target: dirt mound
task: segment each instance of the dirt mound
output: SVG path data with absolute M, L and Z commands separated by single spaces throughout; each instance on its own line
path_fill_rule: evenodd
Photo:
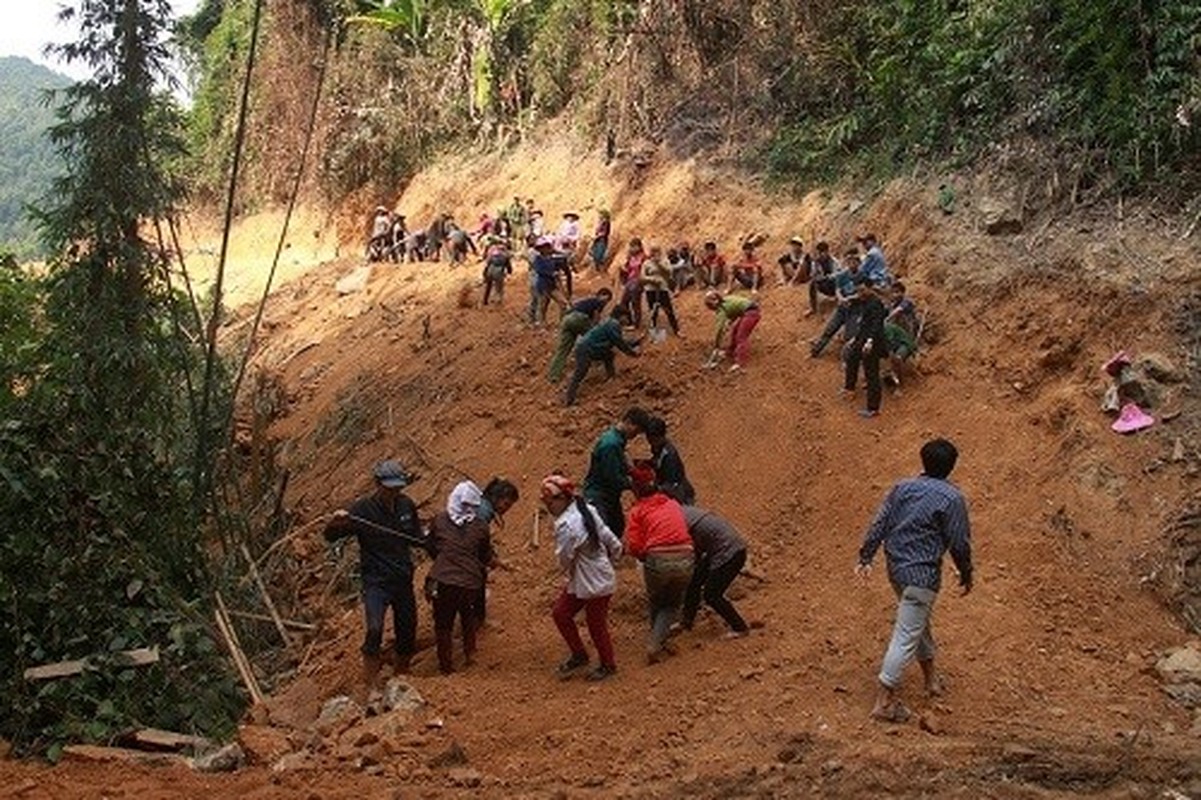
M 810 359 L 807 344 L 823 323 L 807 316 L 804 289 L 772 286 L 761 294 L 763 316 L 745 374 L 701 370 L 714 324 L 695 291 L 677 298 L 684 337 L 651 346 L 639 360 L 620 359 L 615 381 L 589 376 L 577 407 L 565 408 L 544 374 L 556 334 L 524 325 L 525 280 L 520 267 L 501 307 L 464 307 L 460 293 L 479 282 L 478 268 L 431 264 L 375 266 L 363 290 L 339 296 L 333 285 L 359 263 L 342 259 L 313 268 L 273 294 L 255 363 L 285 395 L 269 434 L 290 477 L 285 503 L 299 526 L 367 490 L 370 463 L 396 455 L 423 475 L 410 493 L 432 514 L 461 476 L 508 475 L 525 493 L 496 539 L 513 572 L 496 573 L 478 665 L 454 676 L 441 677 L 428 649 L 417 658 L 412 681 L 446 731 L 431 737 L 417 720 L 404 735 L 421 754 L 359 760 L 375 742 L 353 747 L 318 771 L 279 776 L 257 766 L 223 779 L 75 766 L 65 773 L 11 765 L 3 771 L 68 798 L 118 783 L 179 797 L 216 792 L 275 798 L 305 792 L 332 797 L 414 790 L 433 796 L 474 790 L 488 796 L 921 796 L 986 792 L 1002 796 L 1143 795 L 1165 788 L 1201 789 L 1193 718 L 1165 697 L 1152 668 L 1160 652 L 1186 638 L 1179 622 L 1141 582 L 1142 556 L 1163 541 L 1161 529 L 1196 478 L 1195 447 L 1180 461 L 1170 455 L 1196 404 L 1184 386 L 1169 387 L 1156 414 L 1175 408 L 1182 415 L 1134 437 L 1117 437 L 1098 406 L 1105 385 L 1098 367 L 1115 349 L 1154 350 L 1187 365 L 1172 319 L 1194 253 L 1149 216 L 1102 234 L 1086 220 L 1027 225 L 1024 237 L 990 237 L 979 231 L 970 193 L 944 218 L 925 185 L 897 184 L 877 198 L 815 193 L 794 202 L 768 196 L 752 183 L 692 163 L 656 165 L 637 180 L 566 144 L 542 142 L 505 157 L 446 164 L 414 181 L 399 205 L 413 220 L 447 209 L 464 217 L 532 194 L 547 212 L 612 208 L 619 239 L 733 241 L 750 229 L 771 233 L 763 254 L 770 265 L 790 234 L 845 246 L 856 232 L 872 229 L 929 319 L 933 338 L 914 378 L 885 399 L 882 417 L 866 421 L 843 399 L 836 355 Z M 559 581 L 548 544 L 531 542 L 535 481 L 551 469 L 582 475 L 594 437 L 634 402 L 665 415 L 702 502 L 734 521 L 749 541 L 755 579 L 735 581 L 734 602 L 766 627 L 743 640 L 722 641 L 719 620 L 704 615 L 668 663 L 645 667 L 640 661 L 645 625 L 638 572 L 621 568 L 612 619 L 620 672 L 599 687 L 553 679 L 562 647 L 548 615 Z M 922 721 L 885 728 L 866 719 L 895 600 L 882 577 L 858 584 L 851 575 L 861 535 L 890 483 L 917 470 L 916 449 L 934 434 L 952 437 L 962 454 L 955 476 L 972 506 L 978 588 L 965 599 L 944 591 L 936 620 L 951 693 L 938 701 L 919 698 L 914 676 L 904 689 Z M 302 595 L 325 620 L 292 689 L 311 707 L 354 687 L 361 623 L 354 597 L 324 590 L 336 576 L 314 525 L 283 548 L 309 578 Z M 428 761 L 454 741 L 464 754 L 453 767 Z M 608 281 L 585 272 L 581 292 Z M 278 716 L 275 725 L 293 732 L 301 723 Z

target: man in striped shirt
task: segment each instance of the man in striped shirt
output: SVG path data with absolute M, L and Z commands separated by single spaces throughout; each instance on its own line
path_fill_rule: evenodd
M 855 572 L 861 577 L 868 577 L 876 551 L 883 543 L 890 581 L 899 601 L 893 632 L 879 676 L 880 685 L 871 717 L 885 721 L 904 722 L 910 714 L 897 697 L 904 667 L 916 655 L 924 676 L 927 693 L 940 695 L 942 686 L 934 665 L 935 647 L 931 625 L 933 605 L 940 587 L 943 554 L 948 550 L 959 573 L 959 583 L 965 595 L 972 589 L 972 569 L 968 512 L 962 493 L 946 479 L 955 466 L 958 454 L 954 445 L 943 438 L 928 441 L 920 451 L 924 472 L 918 477 L 902 480 L 891 489 L 864 538 Z

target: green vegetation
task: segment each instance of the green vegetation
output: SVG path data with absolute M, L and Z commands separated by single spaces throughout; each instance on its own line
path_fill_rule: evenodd
M 65 89 L 51 136 L 66 166 L 38 220 L 51 257 L 47 276 L 30 278 L 10 265 L 0 268 L 0 305 L 6 321 L 0 336 L 0 514 L 7 521 L 0 540 L 0 681 L 9 709 L 0 719 L 0 735 L 22 748 L 54 754 L 64 740 L 103 741 L 136 724 L 219 734 L 230 727 L 242 701 L 208 628 L 214 573 L 209 556 L 226 515 L 213 498 L 230 390 L 215 362 L 215 327 L 201 324 L 201 311 L 172 285 L 169 251 L 145 238 L 171 218 L 183 189 L 169 168 L 182 153 L 178 111 L 154 86 L 165 73 L 162 39 L 169 8 L 165 0 L 93 0 L 80 8 L 81 40 L 63 51 L 96 67 L 94 78 Z M 76 677 L 37 682 L 22 678 L 28 666 L 83 657 L 95 667 Z M 157 646 L 162 660 L 147 668 L 122 667 L 112 658 L 119 650 Z
M 0 57 L 0 247 L 24 259 L 37 257 L 43 253 L 38 243 L 36 227 L 27 214 L 27 206 L 41 202 L 50 189 L 51 181 L 62 172 L 62 161 L 45 133 L 55 120 L 47 101 L 47 93 L 70 86 L 71 80 L 21 57 Z
M 501 147 L 538 122 L 567 111 L 572 126 L 598 138 L 611 128 L 623 143 L 650 140 L 687 154 L 719 145 L 737 145 L 750 166 L 786 182 L 849 175 L 885 177 L 919 163 L 965 162 L 1007 148 L 1043 154 L 1079 184 L 1123 192 L 1146 180 L 1196 183 L 1201 109 L 1201 3 L 1107 0 L 838 0 L 818 4 L 789 0 L 733 2 L 606 0 L 291 0 L 286 25 L 305 15 L 317 28 L 341 22 L 329 93 L 337 105 L 325 113 L 322 180 L 333 201 L 370 184 L 395 189 L 437 149 L 465 143 Z M 208 166 L 225 163 L 212 154 L 227 152 L 233 74 L 244 56 L 250 0 L 209 0 L 185 26 L 201 84 L 191 130 Z M 279 74 L 259 77 L 259 89 L 281 80 Z

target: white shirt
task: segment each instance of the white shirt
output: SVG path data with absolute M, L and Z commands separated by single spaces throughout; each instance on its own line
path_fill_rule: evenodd
M 566 591 L 581 600 L 613 594 L 616 588 L 616 575 L 614 564 L 622 554 L 622 544 L 605 524 L 596 510 L 589 504 L 584 504 L 595 521 L 599 537 L 599 547 L 589 546 L 587 530 L 577 505 L 574 501 L 555 521 L 555 553 L 559 564 L 568 577 Z

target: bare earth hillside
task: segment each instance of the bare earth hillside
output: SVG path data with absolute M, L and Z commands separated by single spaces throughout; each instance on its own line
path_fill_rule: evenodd
M 268 434 L 290 478 L 284 501 L 298 533 L 283 548 L 299 604 L 320 627 L 305 647 L 302 666 L 242 732 L 252 763 L 232 775 L 73 761 L 55 768 L 4 762 L 2 792 L 25 798 L 140 797 L 746 797 L 808 796 L 1201 797 L 1201 721 L 1166 696 L 1154 665 L 1165 650 L 1190 643 L 1190 633 L 1165 602 L 1174 557 L 1163 531 L 1197 487 L 1197 403 L 1186 378 L 1198 249 L 1177 223 L 1129 208 L 1025 219 L 1021 233 L 991 238 L 981 229 L 989 207 L 1015 198 L 962 180 L 955 213 L 943 216 L 928 182 L 898 182 L 876 197 L 833 191 L 790 201 L 698 163 L 605 166 L 597 155 L 551 141 L 503 157 L 447 162 L 417 178 L 395 205 L 419 225 L 443 209 L 468 222 L 518 196 L 534 196 L 551 219 L 573 207 L 589 228 L 599 207 L 612 208 L 618 248 L 634 234 L 663 245 L 716 238 L 732 256 L 737 236 L 754 229 L 771 234 L 761 253 L 771 265 L 792 234 L 845 247 L 856 233 L 873 230 L 929 320 L 929 345 L 900 396 L 886 392 L 882 416 L 864 421 L 839 393 L 841 378 L 835 347 L 813 360 L 806 345 L 823 321 L 806 317 L 804 288 L 768 288 L 746 373 L 702 370 L 714 324 L 695 289 L 678 298 L 684 337 L 646 347 L 641 359 L 619 359 L 616 381 L 589 376 L 577 407 L 564 408 L 544 377 L 555 334 L 524 325 L 525 266 L 510 281 L 504 307 L 479 308 L 478 266 L 376 265 L 363 290 L 339 296 L 333 284 L 361 264 L 345 257 L 299 270 L 270 297 L 254 365 L 278 396 Z M 752 576 L 735 581 L 733 596 L 747 617 L 765 624 L 744 640 L 722 641 L 720 621 L 706 612 L 669 662 L 645 666 L 642 583 L 632 562 L 622 568 L 612 617 L 620 674 L 601 685 L 557 681 L 552 670 L 564 652 L 549 611 L 559 584 L 544 519 L 538 547 L 530 540 L 539 477 L 556 468 L 581 478 L 595 436 L 633 403 L 665 415 L 702 503 L 734 521 L 750 542 Z M 419 636 L 425 646 L 410 681 L 428 704 L 417 710 L 313 727 L 321 702 L 354 689 L 362 625 L 355 597 L 330 589 L 340 566 L 327 559 L 316 520 L 369 488 L 370 465 L 394 455 L 423 475 L 410 492 L 431 515 L 460 476 L 507 475 L 524 491 L 496 540 L 513 572 L 496 572 L 478 664 L 449 678 L 438 675 L 428 606 L 421 609 Z M 934 702 L 921 697 L 916 667 L 906 676 L 905 699 L 918 714 L 904 726 L 881 725 L 867 719 L 895 602 L 881 568 L 865 583 L 851 574 L 863 532 L 891 482 L 918 471 L 917 448 L 936 434 L 953 438 L 962 453 L 954 478 L 971 502 L 977 576 L 974 592 L 962 599 L 947 580 L 934 617 L 950 693 Z M 1098 405 L 1105 385 L 1099 365 L 1118 349 L 1160 354 L 1182 374 L 1163 383 L 1155 413 L 1177 416 L 1131 438 L 1114 435 Z M 244 307 L 227 325 L 230 342 L 242 340 L 252 310 Z M 344 252 L 358 253 L 357 221 L 344 220 Z M 295 233 L 297 249 L 317 238 L 311 228 Z M 582 274 L 581 287 L 598 288 L 606 278 Z M 274 246 L 275 228 L 258 236 Z

